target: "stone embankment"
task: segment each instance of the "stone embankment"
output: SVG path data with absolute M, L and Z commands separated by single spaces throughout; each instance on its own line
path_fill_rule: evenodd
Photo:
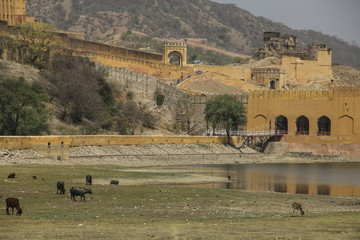
M 30 149 L 24 150 L 0 150 L 0 166 L 9 165 L 35 164 L 52 165 L 84 165 L 107 164 L 131 167 L 144 166 L 159 166 L 182 165 L 207 164 L 247 164 L 254 163 L 258 164 L 263 163 L 308 163 L 331 162 L 359 162 L 360 158 L 347 158 L 338 156 L 309 154 L 305 156 L 304 154 L 280 153 L 275 153 L 267 154 L 259 153 L 250 148 L 240 149 L 236 146 L 231 146 L 224 144 L 154 144 L 150 145 L 129 145 L 107 146 L 89 146 L 73 147 L 69 149 L 69 159 L 63 160 L 59 160 L 51 158 L 47 158 L 35 151 Z
M 0 165 L 29 164 L 49 164 L 54 165 L 79 164 L 84 164 L 88 165 L 95 164 L 114 164 L 126 166 L 147 166 L 170 165 L 197 164 L 222 164 L 248 162 L 246 159 L 253 158 L 260 155 L 252 149 L 243 149 L 239 150 L 238 146 L 232 146 L 224 144 L 154 144 L 150 145 L 129 145 L 107 146 L 89 146 L 73 147 L 69 149 L 69 160 L 58 160 L 50 158 L 46 158 L 37 152 L 29 149 L 25 150 L 0 150 Z

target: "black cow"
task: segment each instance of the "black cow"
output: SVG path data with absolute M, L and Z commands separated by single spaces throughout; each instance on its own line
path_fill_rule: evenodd
M 58 181 L 57 184 L 57 195 L 60 190 L 60 195 L 63 194 L 65 194 L 65 190 L 64 185 L 65 185 L 64 181 Z
M 15 173 L 12 173 L 8 175 L 8 178 L 15 178 L 16 173 L 15 175 Z
M 117 180 L 111 180 L 110 183 L 112 185 L 118 185 L 119 183 L 119 181 Z
M 9 215 L 10 215 L 9 210 L 9 208 L 12 208 L 12 215 L 14 212 L 14 208 L 18 209 L 17 210 L 17 213 L 15 214 L 20 215 L 22 214 L 22 208 L 20 208 L 19 200 L 16 198 L 7 198 L 6 201 L 6 214 Z
M 84 201 L 86 201 L 85 198 L 85 194 L 90 193 L 88 194 L 92 194 L 92 193 L 91 189 L 87 189 L 80 187 L 72 187 L 70 190 L 71 196 L 71 200 L 72 200 L 76 201 L 75 196 L 80 196 L 81 198 L 81 202 L 84 197 Z
M 91 175 L 87 175 L 86 178 L 86 185 L 92 185 L 92 176 Z

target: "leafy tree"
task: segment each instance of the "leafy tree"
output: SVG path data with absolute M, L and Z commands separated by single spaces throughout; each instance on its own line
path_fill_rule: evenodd
M 26 82 L 22 77 L 18 79 L 7 79 L 1 82 L 0 83 L 0 135 L 39 135 L 48 130 L 48 122 L 49 112 L 46 106 L 48 101 L 48 97 L 44 88 L 41 84 L 36 82 L 30 83 Z
M 209 100 L 205 104 L 205 120 L 211 123 L 213 128 L 215 128 L 218 126 L 225 128 L 227 135 L 228 139 L 228 143 L 230 143 L 230 129 L 237 129 L 239 125 L 245 123 L 245 117 L 243 116 L 245 112 L 244 108 L 241 102 L 237 100 L 234 96 L 226 95 L 219 95 L 214 98 Z
M 48 62 L 50 58 L 50 53 L 55 47 L 57 42 L 57 38 L 55 34 L 55 30 L 51 26 L 44 24 L 26 22 L 11 28 L 10 37 L 6 40 L 5 44 L 8 51 L 7 53 L 10 59 L 21 63 L 30 64 L 40 68 L 43 68 Z

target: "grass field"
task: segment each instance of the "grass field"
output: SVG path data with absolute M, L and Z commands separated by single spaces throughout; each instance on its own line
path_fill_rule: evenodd
M 360 239 L 360 197 L 347 197 L 300 195 L 272 193 L 267 192 L 261 193 L 245 191 L 172 185 L 144 185 L 144 182 L 161 181 L 169 179 L 185 179 L 192 176 L 186 173 L 160 172 L 127 171 L 122 166 L 53 166 L 25 165 L 21 166 L 0 166 L 0 195 L 4 195 L 0 202 L 0 239 Z M 6 216 L 4 199 L 8 197 L 18 197 L 23 208 L 23 216 Z M 93 195 L 86 195 L 86 202 L 70 200 L 69 189 L 73 186 L 87 187 L 93 190 Z M 300 202 L 304 207 L 305 215 L 293 214 L 290 206 L 293 201 Z M 66 195 L 56 195 L 56 183 L 59 179 L 65 181 Z M 94 183 L 91 187 L 84 184 L 86 174 L 92 174 Z M 115 186 L 108 184 L 112 178 L 120 181 L 120 186 Z M 13 172 L 17 174 L 15 179 L 7 179 L 8 174 Z M 122 185 L 122 181 L 129 181 L 133 184 Z M 37 175 L 37 181 L 31 178 Z

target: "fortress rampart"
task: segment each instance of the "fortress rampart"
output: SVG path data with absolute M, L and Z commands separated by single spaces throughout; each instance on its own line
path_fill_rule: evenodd
M 135 71 L 146 73 L 159 78 L 179 78 L 181 75 L 181 71 L 184 74 L 193 74 L 194 68 L 190 66 L 176 66 L 164 63 L 162 54 L 151 53 L 143 51 L 112 46 L 104 44 L 78 39 L 68 37 L 68 35 L 63 33 L 57 33 L 61 38 L 65 48 L 72 50 L 75 55 L 86 57 L 95 62 L 113 67 L 120 68 L 125 67 Z

